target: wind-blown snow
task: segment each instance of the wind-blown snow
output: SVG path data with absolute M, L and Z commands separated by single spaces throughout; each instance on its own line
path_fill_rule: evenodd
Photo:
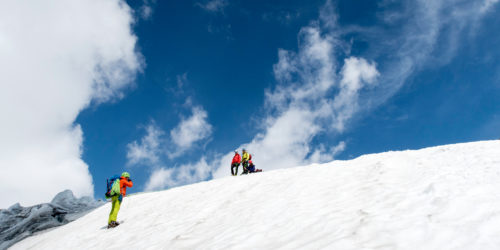
M 336 161 L 325 164 L 266 172 L 247 176 L 229 177 L 168 190 L 125 197 L 118 219 L 123 222 L 119 227 L 109 230 L 105 229 L 110 208 L 109 203 L 73 222 L 46 233 L 28 238 L 12 247 L 12 249 L 243 249 L 484 249 L 499 249 L 500 242 L 500 141 L 485 141 L 436 147 L 413 151 L 394 152 L 366 155 L 350 161 Z

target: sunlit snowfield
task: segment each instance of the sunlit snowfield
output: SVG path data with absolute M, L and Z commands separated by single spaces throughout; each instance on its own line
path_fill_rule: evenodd
M 486 141 L 429 148 L 416 151 L 390 152 L 363 156 L 349 161 L 336 161 L 329 163 L 261 173 L 247 176 L 229 177 L 159 192 L 145 193 L 125 198 L 118 217 L 122 224 L 115 229 L 105 229 L 110 208 L 110 203 L 69 224 L 26 239 L 10 249 L 437 249 L 499 249 L 500 242 L 500 141 Z

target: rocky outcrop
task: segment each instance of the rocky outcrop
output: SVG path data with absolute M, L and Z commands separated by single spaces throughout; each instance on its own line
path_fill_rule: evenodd
M 104 201 L 97 201 L 89 197 L 84 197 L 77 199 L 70 190 L 66 190 L 56 195 L 50 203 L 39 204 L 29 207 L 23 207 L 18 203 L 13 205 L 7 209 L 0 210 L 0 249 L 3 250 L 11 246 L 15 243 L 37 232 L 47 229 L 63 225 L 80 217 L 105 203 Z

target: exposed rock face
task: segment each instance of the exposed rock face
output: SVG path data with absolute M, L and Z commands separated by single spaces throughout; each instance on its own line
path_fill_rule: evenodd
M 18 202 L 7 209 L 0 210 L 0 250 L 6 249 L 15 243 L 37 232 L 50 228 L 60 226 L 77 219 L 92 210 L 100 206 L 106 202 L 102 201 L 97 201 L 89 197 L 75 198 L 71 190 L 66 190 L 56 195 L 50 203 L 39 204 L 31 207 L 22 207 Z

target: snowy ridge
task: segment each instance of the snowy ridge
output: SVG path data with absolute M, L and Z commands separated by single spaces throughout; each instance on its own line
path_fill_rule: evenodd
M 229 177 L 163 191 L 142 194 L 125 198 L 118 219 L 124 222 L 118 227 L 110 230 L 104 229 L 110 209 L 109 203 L 75 221 L 43 234 L 28 238 L 15 245 L 10 249 L 265 249 L 484 249 L 498 249 L 500 245 L 500 148 L 500 141 L 485 141 L 436 147 L 413 151 L 391 152 L 367 155 L 348 161 L 335 161 L 330 163 L 266 172 L 247 176 Z

